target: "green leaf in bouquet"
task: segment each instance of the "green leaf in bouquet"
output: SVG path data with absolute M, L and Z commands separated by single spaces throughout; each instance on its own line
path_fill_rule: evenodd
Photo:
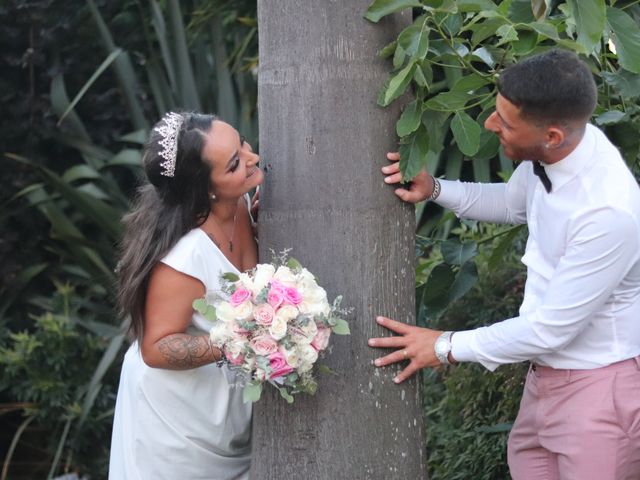
M 256 384 L 253 383 L 246 385 L 243 391 L 243 399 L 244 403 L 252 402 L 253 403 L 257 402 L 260 399 L 262 391 L 262 385 L 259 383 Z
M 332 328 L 332 332 L 339 335 L 349 335 L 350 333 L 350 329 L 348 323 L 343 319 L 337 318 L 335 324 Z
M 256 297 L 256 300 L 257 304 L 266 303 L 267 303 L 267 300 L 269 289 L 268 287 L 264 287 L 259 293 Z
M 258 355 L 257 357 L 256 355 L 256 362 L 257 366 L 261 368 L 263 370 L 268 374 L 272 373 L 271 372 L 270 363 L 268 359 L 266 357 Z
M 226 281 L 232 283 L 238 282 L 240 277 L 236 274 L 232 272 L 226 272 L 221 275 L 221 278 Z
M 294 402 L 294 398 L 286 389 L 286 388 L 277 387 L 279 391 L 281 396 L 290 404 Z
M 285 379 L 284 384 L 290 386 L 295 387 L 295 383 L 298 381 L 299 377 L 298 373 L 293 372 L 286 376 Z
M 238 321 L 238 323 L 239 327 L 245 330 L 251 331 L 255 330 L 259 327 L 258 326 L 255 321 Z
M 192 305 L 194 310 L 199 313 L 208 320 L 212 322 L 216 321 L 217 319 L 215 307 L 207 303 L 203 297 L 198 299 L 194 300 Z
M 292 270 L 298 270 L 302 269 L 302 265 L 301 264 L 297 259 L 293 258 L 289 258 L 287 262 L 286 266 Z

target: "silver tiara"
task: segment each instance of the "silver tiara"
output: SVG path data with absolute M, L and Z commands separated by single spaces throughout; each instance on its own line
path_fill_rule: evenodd
M 162 137 L 159 143 L 164 149 L 158 154 L 166 160 L 160 164 L 163 169 L 160 173 L 165 176 L 173 178 L 175 171 L 178 137 L 180 129 L 184 119 L 180 114 L 173 112 L 168 112 L 161 120 L 165 123 L 154 128 L 154 131 L 158 132 Z

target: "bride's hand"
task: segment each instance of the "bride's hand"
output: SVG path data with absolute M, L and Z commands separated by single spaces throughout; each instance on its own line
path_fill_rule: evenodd
M 250 212 L 254 222 L 257 222 L 258 218 L 259 210 L 259 203 L 260 191 L 259 186 L 258 186 L 251 200 L 251 205 Z
M 376 359 L 374 363 L 377 367 L 380 367 L 403 361 L 409 361 L 409 365 L 405 368 L 393 379 L 395 383 L 400 383 L 410 377 L 419 370 L 426 367 L 436 367 L 441 364 L 435 355 L 434 346 L 436 340 L 442 332 L 410 325 L 392 320 L 385 317 L 377 317 L 376 323 L 400 335 L 390 337 L 369 339 L 369 346 L 380 348 L 396 348 L 397 350 L 383 357 Z
M 427 171 L 423 169 L 413 179 L 408 190 L 404 188 L 397 188 L 394 193 L 403 201 L 411 203 L 417 203 L 427 199 L 432 193 L 434 188 L 433 177 Z M 396 184 L 402 182 L 402 175 L 399 166 L 400 154 L 397 152 L 389 152 L 386 157 L 393 163 L 381 168 L 385 177 L 384 181 L 389 184 Z

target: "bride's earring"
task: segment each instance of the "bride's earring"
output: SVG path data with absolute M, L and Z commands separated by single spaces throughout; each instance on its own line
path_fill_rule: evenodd
M 215 194 L 211 194 L 210 199 L 213 201 L 215 201 L 217 197 L 216 196 Z

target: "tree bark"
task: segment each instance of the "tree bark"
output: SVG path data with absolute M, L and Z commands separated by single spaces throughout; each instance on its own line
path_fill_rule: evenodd
M 377 52 L 411 22 L 409 12 L 394 15 L 374 25 L 362 18 L 370 0 L 319 1 L 259 0 L 259 120 L 261 164 L 267 175 L 260 202 L 260 260 L 270 261 L 270 250 L 293 249 L 289 253 L 315 274 L 331 299 L 344 294 L 344 306 L 353 307 L 350 336 L 332 336 L 332 349 L 322 361 L 338 375 L 321 375 L 316 396 L 299 395 L 291 406 L 269 386 L 254 409 L 252 479 L 426 479 L 422 409 L 416 377 L 398 386 L 391 381 L 399 368 L 376 369 L 371 362 L 382 353 L 367 346 L 368 337 L 385 335 L 375 322 L 375 315 L 386 315 L 411 324 L 415 323 L 414 266 L 414 208 L 403 204 L 394 196 L 392 187 L 385 185 L 379 168 L 387 163 L 386 152 L 397 148 L 394 126 L 399 113 L 398 107 L 383 109 L 376 105 L 377 94 L 387 75 L 389 64 L 378 58 Z

